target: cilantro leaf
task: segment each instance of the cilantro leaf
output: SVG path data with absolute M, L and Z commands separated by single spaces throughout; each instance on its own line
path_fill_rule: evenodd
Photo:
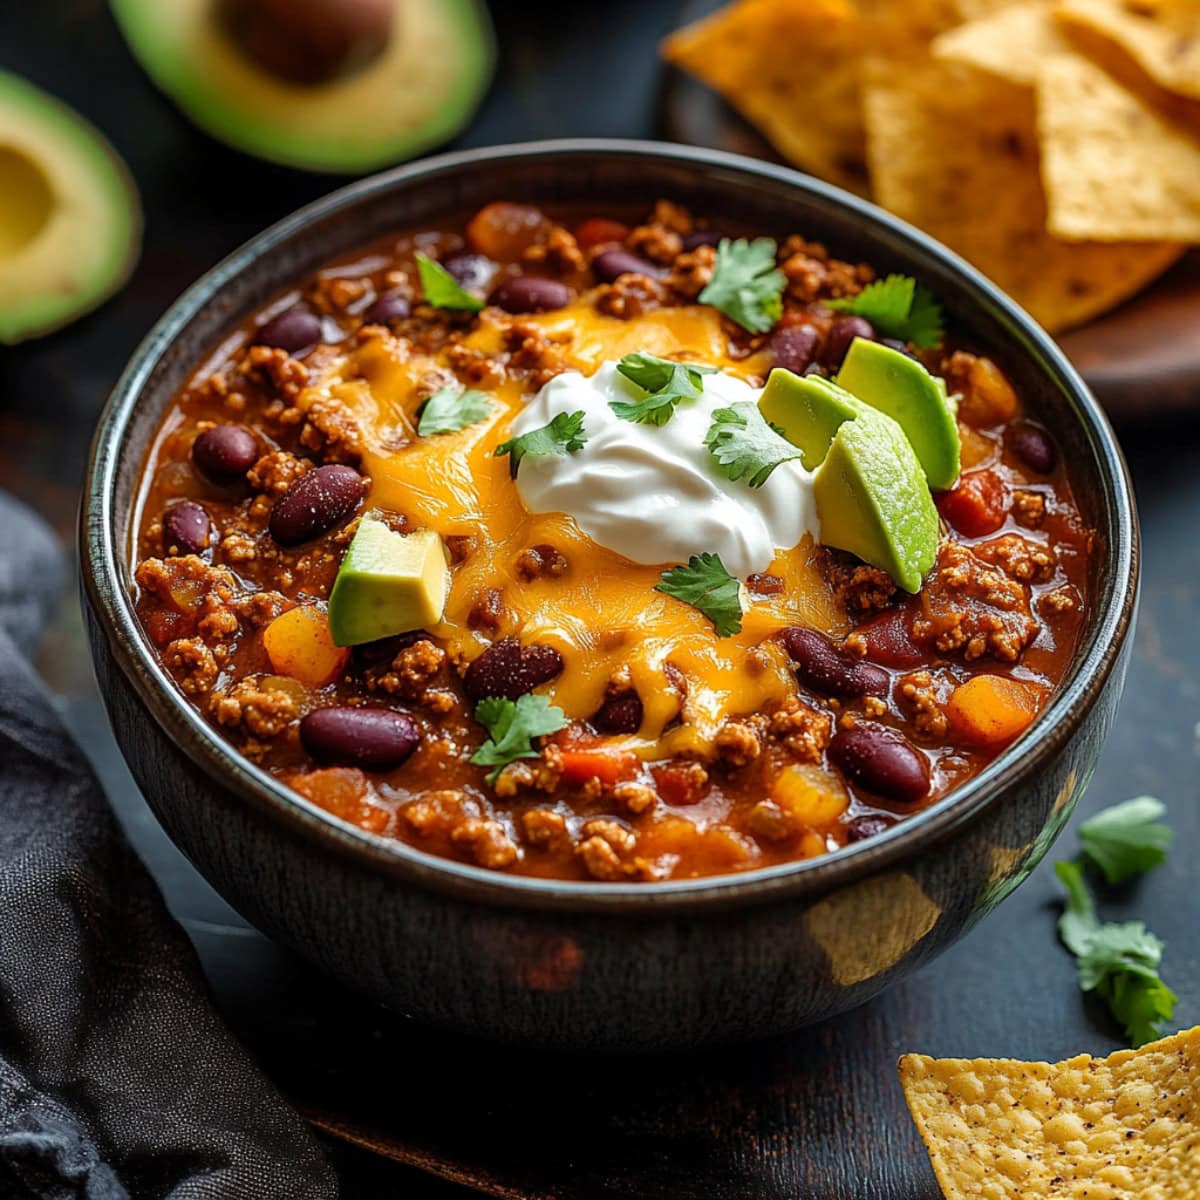
M 724 637 L 740 632 L 742 611 L 738 580 L 729 574 L 717 554 L 704 553 L 690 558 L 687 566 L 680 566 L 662 573 L 661 582 L 654 589 L 694 607 L 713 622 L 718 636 Z
M 763 333 L 771 329 L 782 315 L 782 294 L 785 284 L 785 275 L 776 265 L 776 241 L 763 237 L 753 241 L 722 239 L 719 245 L 712 279 L 699 296 L 699 303 L 712 305 L 750 332 Z
M 1166 811 L 1165 806 L 1155 798 L 1142 796 L 1105 809 L 1081 824 L 1079 833 L 1084 855 L 1090 864 L 1102 873 L 1108 883 L 1115 884 L 1137 873 L 1148 870 L 1163 863 L 1173 840 L 1173 831 L 1159 820 Z
M 763 485 L 778 465 L 801 457 L 801 449 L 783 437 L 780 429 L 766 420 L 755 402 L 745 401 L 714 411 L 711 424 L 705 435 L 704 443 L 730 480 L 745 479 L 749 487 L 757 488 Z
M 1164 944 L 1140 922 L 1099 924 L 1095 916 L 1093 901 L 1085 883 L 1082 866 L 1078 861 L 1061 861 L 1055 864 L 1056 874 L 1067 890 L 1067 902 L 1058 924 L 1060 938 L 1077 959 L 1080 989 L 1098 993 L 1135 1047 L 1159 1037 L 1161 1023 L 1172 1018 L 1177 997 L 1158 975 Z
M 459 430 L 483 420 L 490 414 L 492 407 L 485 393 L 475 390 L 459 391 L 449 386 L 440 389 L 429 397 L 417 410 L 418 423 L 416 432 L 423 437 Z
M 583 427 L 584 409 L 569 413 L 559 413 L 546 425 L 504 442 L 496 447 L 495 456 L 510 455 L 510 475 L 516 479 L 522 459 L 527 455 L 538 457 L 575 453 L 586 444 L 588 437 Z
M 868 285 L 856 296 L 826 301 L 827 306 L 833 310 L 858 315 L 869 321 L 881 336 L 906 341 L 922 348 L 934 348 L 942 342 L 942 314 L 940 306 L 929 291 L 907 276 L 893 274 Z
M 637 401 L 610 401 L 610 408 L 619 418 L 636 423 L 646 423 L 661 427 L 669 421 L 680 400 L 698 398 L 701 393 L 701 376 L 715 372 L 716 368 L 701 364 L 682 363 L 660 358 L 646 352 L 636 352 L 623 357 L 617 365 L 617 370 L 647 394 Z
M 551 705 L 547 696 L 528 693 L 514 701 L 501 697 L 486 697 L 477 703 L 474 717 L 487 730 L 489 737 L 470 758 L 472 764 L 494 767 L 487 777 L 489 785 L 493 784 L 504 766 L 521 758 L 537 757 L 538 753 L 532 743 L 534 738 L 554 733 L 566 726 L 567 722 L 563 711 Z
M 418 252 L 415 258 L 425 302 L 433 306 L 455 311 L 478 312 L 484 308 L 484 302 L 464 289 L 450 272 L 440 263 Z

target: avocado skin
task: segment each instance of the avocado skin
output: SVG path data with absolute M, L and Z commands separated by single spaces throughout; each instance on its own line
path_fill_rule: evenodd
M 837 376 L 837 384 L 857 398 L 894 419 L 904 431 L 923 468 L 930 487 L 940 491 L 952 487 L 960 472 L 960 443 L 954 409 L 947 395 L 944 382 L 931 374 L 920 362 L 889 346 L 859 338 L 852 342 Z

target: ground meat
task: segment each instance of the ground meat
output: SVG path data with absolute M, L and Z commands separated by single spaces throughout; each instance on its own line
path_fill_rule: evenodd
M 1082 602 L 1078 592 L 1074 587 L 1067 585 L 1044 595 L 1039 602 L 1040 606 L 1050 613 L 1074 612 L 1079 610 Z
M 710 283 L 714 273 L 717 251 L 713 246 L 703 245 L 690 252 L 680 254 L 674 261 L 671 272 L 667 275 L 666 284 L 676 294 L 686 300 L 695 300 L 704 289 Z
M 989 654 L 1000 661 L 1015 662 L 1038 630 L 1031 613 L 1028 587 L 959 543 L 946 542 L 941 549 L 937 563 L 921 594 L 921 605 L 911 628 L 917 642 L 931 642 L 941 653 L 961 652 L 968 662 Z
M 378 675 L 368 674 L 366 680 L 368 688 L 381 690 L 389 694 L 415 701 L 423 699 L 432 681 L 441 671 L 446 661 L 445 651 L 427 639 L 421 639 L 399 651 L 386 671 Z
M 824 571 L 838 603 L 850 617 L 857 618 L 888 607 L 897 599 L 898 589 L 888 574 L 879 568 L 859 563 L 848 555 L 825 548 L 823 558 Z
M 940 705 L 934 678 L 931 672 L 922 670 L 902 676 L 897 682 L 896 695 L 899 704 L 909 717 L 917 733 L 934 738 L 945 736 L 948 724 L 946 716 Z
M 682 239 L 680 234 L 657 222 L 635 227 L 626 238 L 626 245 L 629 250 L 663 266 L 669 264 L 682 252 Z
M 1024 490 L 1017 490 L 1014 494 L 1012 504 L 1012 512 L 1015 519 L 1022 525 L 1029 528 L 1040 528 L 1044 521 L 1046 513 L 1046 504 L 1045 497 L 1040 493 Z
M 499 628 L 504 613 L 503 602 L 503 595 L 500 588 L 485 588 L 476 598 L 468 615 L 468 623 L 471 628 L 480 628 L 494 630 Z
M 559 274 L 577 274 L 582 272 L 588 264 L 574 236 L 565 228 L 560 225 L 552 225 L 544 239 L 528 247 L 522 257 L 526 263 L 545 266 Z
M 218 666 L 212 650 L 199 638 L 180 638 L 169 643 L 163 652 L 163 664 L 175 678 L 182 691 L 189 695 L 197 695 L 208 691 L 217 680 Z
M 793 821 L 774 800 L 762 800 L 754 805 L 747 817 L 747 827 L 756 837 L 773 842 L 781 842 L 791 839 L 797 832 Z
M 452 563 L 456 565 L 466 561 L 478 547 L 478 538 L 472 535 L 448 535 L 443 539 Z
M 466 384 L 487 389 L 496 389 L 502 385 L 506 376 L 504 365 L 489 353 L 466 346 L 460 343 L 454 343 L 447 347 L 446 358 L 449 365 L 458 377 Z
M 540 326 L 527 321 L 514 320 L 503 333 L 503 341 L 509 356 L 509 366 L 531 375 L 530 381 L 535 388 L 541 386 L 549 379 L 568 368 L 564 358 L 563 343 L 570 340 L 570 332 L 553 337 Z
M 683 206 L 665 199 L 659 199 L 655 204 L 651 219 L 652 223 L 662 226 L 680 235 L 685 235 L 693 231 L 694 225 L 694 220 L 690 211 Z
M 233 600 L 237 586 L 235 578 L 226 568 L 210 565 L 194 554 L 167 559 L 147 558 L 139 565 L 135 573 L 135 581 L 142 591 L 159 602 L 182 612 L 195 614 L 211 599 L 226 604 Z
M 632 780 L 616 784 L 611 794 L 614 801 L 631 814 L 637 815 L 651 809 L 658 802 L 658 795 L 652 787 Z
M 583 840 L 577 845 L 575 853 L 589 874 L 598 879 L 611 881 L 621 878 L 626 872 L 622 859 L 636 847 L 636 835 L 612 819 L 594 819 L 585 823 L 581 831 Z
M 795 757 L 805 762 L 819 763 L 832 735 L 832 721 L 830 715 L 809 707 L 798 699 L 792 698 L 787 701 L 770 717 L 768 727 L 770 735 L 787 747 Z
M 300 707 L 295 695 L 287 688 L 268 688 L 263 686 L 260 677 L 250 677 L 239 681 L 228 693 L 217 693 L 212 697 L 211 710 L 215 719 L 222 725 L 232 728 L 240 727 L 258 739 L 270 739 L 284 732 L 300 715 Z
M 307 297 L 312 307 L 321 312 L 332 314 L 343 313 L 366 294 L 368 283 L 363 280 L 340 277 L 319 277 L 308 290 Z
M 516 570 L 519 577 L 526 582 L 542 577 L 558 578 L 565 574 L 568 568 L 568 562 L 564 555 L 555 547 L 546 542 L 523 550 L 516 560 Z
M 517 760 L 505 766 L 497 777 L 493 786 L 496 796 L 500 798 L 512 798 L 523 790 L 535 790 L 551 793 L 557 789 L 562 773 L 562 753 L 556 745 L 545 746 L 538 759 Z
M 775 595 L 782 594 L 785 589 L 785 582 L 781 577 L 767 573 L 753 573 L 747 577 L 746 584 L 749 590 L 760 595 Z
M 440 789 L 427 792 L 420 797 L 407 802 L 399 808 L 399 815 L 412 832 L 420 836 L 430 838 L 449 838 L 456 827 L 465 821 L 477 819 L 481 816 L 478 803 L 465 792 L 457 789 Z
M 973 550 L 978 556 L 1000 568 L 1012 579 L 1024 583 L 1043 583 L 1049 581 L 1055 573 L 1056 563 L 1054 553 L 1045 546 L 1031 541 L 1016 534 L 1006 534 L 999 538 L 976 545 Z
M 253 562 L 258 556 L 258 544 L 255 537 L 243 531 L 231 531 L 224 536 L 220 544 L 220 554 L 227 561 L 233 563 L 246 563 Z
M 512 865 L 520 857 L 520 851 L 502 824 L 494 819 L 472 818 L 463 821 L 453 829 L 451 840 L 456 846 L 468 850 L 480 866 L 493 869 L 502 869 Z
M 732 719 L 726 721 L 714 740 L 714 746 L 719 760 L 726 765 L 733 767 L 744 767 L 757 758 L 762 751 L 762 740 L 759 733 L 749 721 Z
M 239 628 L 239 621 L 235 612 L 226 606 L 215 607 L 200 618 L 197 628 L 200 635 L 210 646 L 227 643 L 235 636 Z
M 245 620 L 254 628 L 261 628 L 268 624 L 290 606 L 288 599 L 278 591 L 261 591 L 248 594 L 238 598 L 232 606 L 241 619 Z
M 269 494 L 278 496 L 286 492 L 299 477 L 312 467 L 312 463 L 282 450 L 274 450 L 260 457 L 247 473 L 246 479 L 252 488 Z
M 294 400 L 309 381 L 309 371 L 306 365 L 291 356 L 288 352 L 278 348 L 252 344 L 246 351 L 240 366 L 241 372 L 246 376 L 266 382 L 280 398 Z
M 308 449 L 319 453 L 325 462 L 357 464 L 361 458 L 363 443 L 362 432 L 347 404 L 331 396 L 318 394 L 312 397 L 303 408 L 304 422 L 299 435 L 300 443 Z
M 528 809 L 522 816 L 521 822 L 525 840 L 530 844 L 537 847 L 545 847 L 565 836 L 566 830 L 566 821 L 563 815 L 548 809 Z
M 597 310 L 604 314 L 623 319 L 633 318 L 663 306 L 667 297 L 665 286 L 657 280 L 645 275 L 630 273 L 620 276 L 613 284 L 604 285 L 597 290 L 595 303 Z

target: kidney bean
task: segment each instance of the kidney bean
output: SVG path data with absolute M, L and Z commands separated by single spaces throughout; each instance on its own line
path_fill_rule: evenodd
M 893 609 L 858 627 L 856 631 L 864 637 L 867 643 L 867 658 L 886 667 L 906 669 L 918 666 L 924 661 L 925 655 L 912 639 L 908 626 L 907 618 L 903 609 Z
M 407 297 L 396 291 L 381 293 L 363 313 L 364 324 L 386 325 L 392 321 L 407 318 L 411 312 L 411 304 Z
M 520 275 L 502 281 L 491 293 L 490 302 L 507 312 L 514 314 L 549 311 L 565 307 L 570 301 L 570 291 L 562 282 L 541 277 Z
M 313 313 L 300 307 L 295 307 L 280 314 L 266 323 L 257 331 L 256 340 L 258 344 L 280 349 L 294 355 L 309 349 L 321 340 L 321 320 Z
M 827 337 L 822 356 L 825 363 L 830 366 L 840 366 L 853 340 L 859 338 L 872 341 L 876 339 L 875 329 L 861 316 L 851 315 L 839 319 L 834 322 Z
M 171 506 L 164 515 L 162 521 L 162 535 L 164 551 L 169 554 L 174 553 L 196 555 L 201 554 L 209 545 L 211 530 L 210 518 L 202 506 L 190 500 L 183 500 Z
M 891 680 L 885 670 L 872 664 L 847 658 L 827 636 L 812 628 L 798 626 L 784 630 L 780 636 L 782 644 L 793 661 L 798 679 L 813 691 L 825 696 L 854 697 L 866 695 L 886 695 Z
M 702 230 L 694 230 L 682 237 L 682 250 L 690 252 L 702 246 L 718 246 L 723 237 L 717 230 L 704 229 Z
M 903 735 L 887 727 L 871 722 L 861 721 L 847 728 L 840 729 L 831 740 L 828 750 L 830 759 L 857 785 L 888 800 L 898 803 L 914 803 L 926 795 L 931 787 L 927 760 Z
M 819 333 L 814 327 L 806 325 L 793 325 L 776 330 L 772 335 L 768 343 L 775 365 L 802 376 L 815 359 L 819 342 Z
M 641 727 L 644 713 L 643 704 L 639 696 L 634 692 L 627 692 L 622 694 L 607 697 L 590 722 L 598 732 L 609 734 L 634 734 Z
M 269 531 L 278 544 L 289 547 L 314 539 L 343 521 L 356 507 L 362 496 L 363 480 L 357 471 L 346 465 L 327 465 L 303 474 L 276 502 L 269 518 Z
M 591 265 L 596 277 L 603 282 L 612 283 L 622 275 L 631 273 L 645 275 L 657 278 L 662 276 L 662 272 L 659 268 L 637 255 L 618 248 L 613 248 L 602 252 L 593 259 Z
M 239 425 L 217 425 L 199 434 L 192 446 L 192 462 L 205 477 L 216 483 L 227 484 L 243 477 L 259 456 L 258 442 L 249 430 Z
M 484 255 L 467 252 L 461 252 L 447 256 L 440 263 L 464 288 L 482 290 L 488 285 L 496 271 L 496 265 Z
M 299 727 L 300 740 L 306 752 L 318 762 L 348 764 L 371 770 L 386 770 L 400 765 L 410 757 L 420 743 L 420 734 L 415 723 L 408 714 L 392 709 L 376 707 L 330 707 L 311 711 L 301 721 Z
M 498 696 L 513 700 L 556 677 L 562 672 L 564 665 L 561 654 L 555 648 L 542 644 L 522 645 L 516 637 L 508 637 L 495 642 L 472 662 L 464 675 L 463 684 L 467 696 L 476 701 L 489 696 Z
M 880 814 L 873 813 L 856 816 L 846 824 L 846 837 L 847 843 L 853 843 L 877 836 L 891 827 L 895 823 L 892 819 Z
M 1057 451 L 1048 434 L 1036 426 L 1023 424 L 1013 429 L 1009 436 L 1009 445 L 1013 452 L 1027 467 L 1039 474 L 1048 474 L 1053 470 L 1057 460 Z
M 907 343 L 898 339 L 884 338 L 880 340 L 882 344 L 905 355 L 918 361 L 917 356 L 912 353 Z

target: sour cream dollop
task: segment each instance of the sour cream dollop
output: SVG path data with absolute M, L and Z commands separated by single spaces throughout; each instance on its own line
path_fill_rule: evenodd
M 818 529 L 811 474 L 796 460 L 779 465 L 761 488 L 725 478 L 703 442 L 715 410 L 743 401 L 757 402 L 761 390 L 722 372 L 702 376 L 702 396 L 679 403 L 670 421 L 662 427 L 622 420 L 610 409 L 610 401 L 635 401 L 645 395 L 619 372 L 614 362 L 604 362 L 590 378 L 574 371 L 558 375 L 544 386 L 512 424 L 514 437 L 548 424 L 557 414 L 583 411 L 587 443 L 575 454 L 523 458 L 517 481 L 519 495 L 530 512 L 565 512 L 596 542 L 640 564 L 685 564 L 691 555 L 717 553 L 728 571 L 740 579 L 768 569 L 778 550 L 790 549 Z

